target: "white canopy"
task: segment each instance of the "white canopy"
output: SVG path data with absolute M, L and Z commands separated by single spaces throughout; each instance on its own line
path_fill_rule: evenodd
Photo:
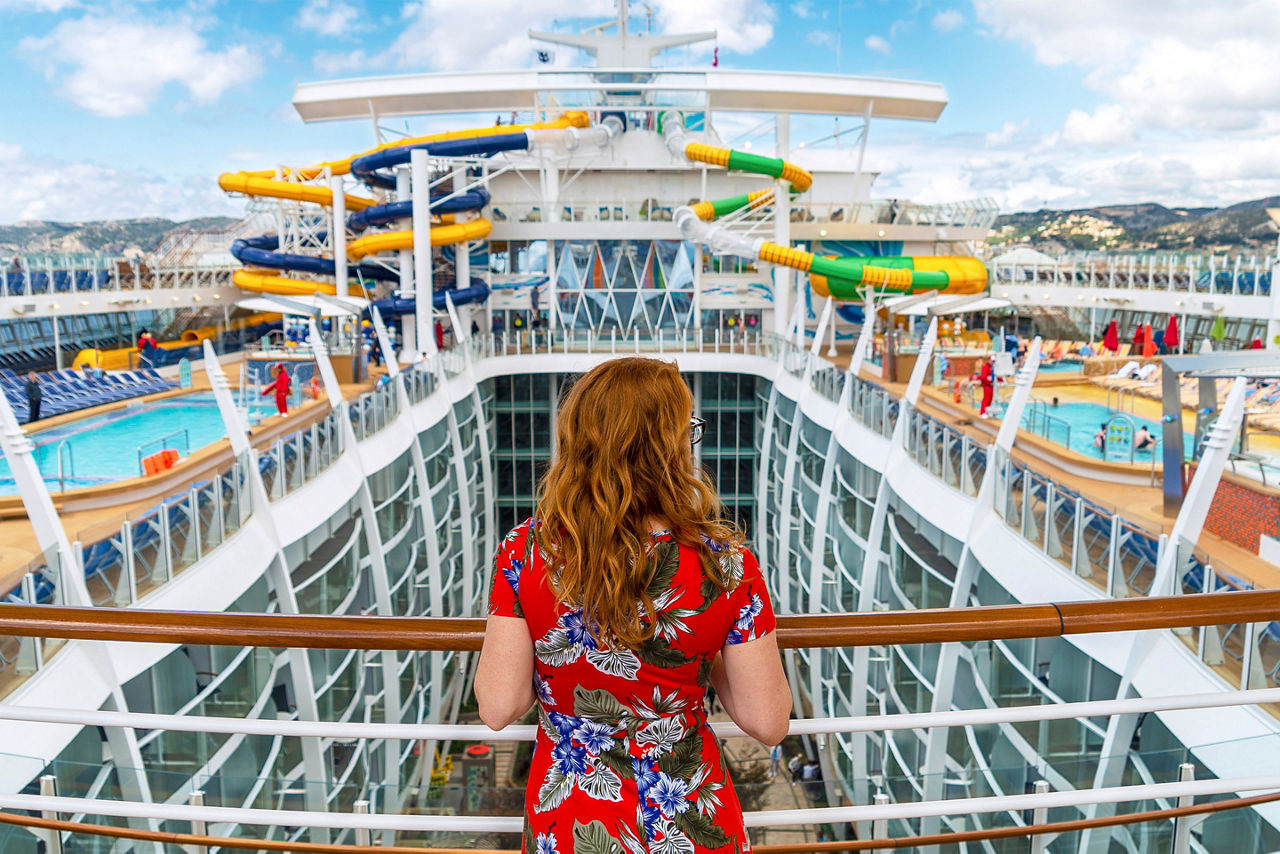
M 359 315 L 369 304 L 369 300 L 352 296 L 345 297 L 304 295 L 282 295 L 280 303 L 269 297 L 256 297 L 243 299 L 236 303 L 237 307 L 256 312 L 271 312 L 287 314 L 303 314 L 291 309 L 286 303 L 304 305 L 312 309 L 318 309 L 322 317 L 347 316 Z
M 1013 306 L 1009 300 L 986 296 L 974 300 L 973 295 L 956 295 L 938 294 L 915 303 L 911 302 L 920 298 L 916 295 L 889 298 L 878 304 L 888 308 L 896 314 L 911 316 L 924 316 L 930 313 L 941 315 L 964 313 L 975 311 L 986 311 Z M 904 306 L 899 310 L 895 306 Z

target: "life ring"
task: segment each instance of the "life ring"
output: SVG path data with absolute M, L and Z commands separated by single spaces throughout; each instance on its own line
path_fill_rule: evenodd
M 953 402 L 960 403 L 962 399 L 961 386 L 961 381 L 958 379 L 954 381 L 953 388 Z
M 313 375 L 309 384 L 309 391 L 310 395 L 313 400 L 318 400 L 321 392 L 321 384 L 318 376 Z

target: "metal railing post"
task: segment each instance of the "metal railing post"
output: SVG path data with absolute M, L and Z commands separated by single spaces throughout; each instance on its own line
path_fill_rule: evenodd
M 888 837 L 888 819 L 875 819 L 872 825 L 872 839 L 883 839 Z M 882 806 L 889 803 L 889 797 L 883 793 L 877 793 L 874 798 L 874 802 L 876 806 Z M 879 854 L 886 854 L 893 849 L 874 849 Z
M 188 797 L 188 805 L 195 807 L 203 807 L 205 804 L 203 790 L 193 790 Z M 207 834 L 207 823 L 202 820 L 193 820 L 191 823 L 191 831 L 193 835 L 203 836 Z M 196 845 L 192 847 L 193 854 L 209 854 L 208 846 L 200 845 Z
M 55 775 L 48 774 L 40 777 L 40 794 L 44 797 L 57 797 L 57 784 Z M 63 854 L 61 831 L 49 831 L 47 854 Z M 51 811 L 41 811 L 41 817 L 47 820 L 58 820 L 58 813 Z
M 1190 843 L 1191 819 L 1188 815 L 1176 818 L 1172 847 L 1172 854 L 1190 854 Z M 1179 766 L 1179 782 L 1190 782 L 1194 780 L 1195 765 L 1188 763 L 1184 763 Z M 1177 804 L 1179 808 L 1192 806 L 1195 797 L 1187 795 L 1179 798 Z
M 1122 598 L 1128 595 L 1127 584 L 1123 591 L 1118 591 L 1117 584 L 1126 584 L 1122 573 L 1118 573 L 1119 559 L 1120 518 L 1116 515 L 1112 515 L 1111 522 L 1110 538 L 1108 546 L 1106 574 L 1108 594 L 1114 598 Z
M 370 846 L 372 843 L 370 830 L 367 828 L 355 828 L 355 844 L 359 846 Z M 367 800 L 358 800 L 353 803 L 353 813 L 357 815 L 366 815 L 370 814 L 370 802 Z
M 1042 854 L 1046 851 L 1049 838 L 1047 834 L 1040 834 L 1030 837 L 1030 854 Z M 1048 808 L 1038 807 L 1033 810 L 1031 824 L 1038 825 L 1047 823 L 1048 815 Z M 1048 782 L 1043 780 L 1039 780 L 1034 783 L 1034 794 L 1047 794 L 1050 789 Z

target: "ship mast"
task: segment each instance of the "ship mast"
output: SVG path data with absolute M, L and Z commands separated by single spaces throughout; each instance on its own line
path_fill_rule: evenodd
M 597 60 L 596 65 L 603 68 L 652 68 L 654 56 L 671 48 L 717 39 L 717 31 L 663 35 L 644 34 L 631 36 L 628 29 L 629 0 L 616 0 L 618 11 L 617 19 L 584 31 L 579 34 L 557 33 L 529 30 L 530 39 L 578 48 Z M 608 34 L 604 31 L 616 26 L 617 34 Z

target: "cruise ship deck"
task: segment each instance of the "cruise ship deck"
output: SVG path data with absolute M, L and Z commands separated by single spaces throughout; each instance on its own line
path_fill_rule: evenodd
M 1274 560 L 1280 507 L 1260 401 L 1280 368 L 1274 353 L 1229 350 L 1212 330 L 1218 292 L 1238 337 L 1277 333 L 1270 258 L 1201 280 L 1192 257 L 1157 266 L 1045 270 L 972 257 L 996 216 L 989 199 L 937 206 L 876 197 L 855 145 L 837 167 L 792 132 L 812 115 L 872 123 L 937 120 L 948 100 L 942 85 L 856 77 L 654 67 L 661 50 L 704 36 L 627 36 L 625 3 L 614 33 L 534 35 L 588 52 L 596 67 L 355 79 L 300 85 L 293 104 L 304 121 L 375 121 L 371 149 L 327 162 L 224 174 L 220 186 L 247 199 L 243 223 L 169 244 L 149 263 L 43 258 L 0 282 L 0 358 L 12 370 L 90 366 L 47 381 L 71 411 L 38 425 L 20 424 L 18 390 L 0 400 L 0 442 L 15 488 L 0 504 L 0 852 L 518 850 L 532 721 L 494 733 L 479 725 L 471 685 L 498 539 L 533 513 L 537 479 L 555 450 L 552 423 L 572 378 L 602 361 L 635 353 L 677 362 L 708 431 L 696 454 L 756 553 L 771 590 L 796 711 L 784 753 L 813 770 L 803 781 L 769 773 L 768 753 L 717 715 L 757 851 L 1280 852 L 1280 572 Z M 117 481 L 81 484 L 40 435 L 196 395 L 215 432 L 180 449 L 166 423 L 121 445 Z M 1151 290 L 1150 315 L 1180 315 L 1185 339 L 1142 381 L 1115 377 L 1117 359 L 1070 352 L 1071 329 L 1093 347 L 1111 320 L 1132 325 Z M 771 154 L 733 149 L 716 128 L 718 115 L 765 112 Z M 144 356 L 173 387 L 93 405 L 115 375 L 132 377 Z M 458 120 L 461 130 L 386 140 L 377 122 L 387 116 Z M 284 417 L 251 406 L 278 364 L 294 379 Z M 991 356 L 1001 377 L 990 418 L 980 417 L 969 377 Z M 1096 410 L 1104 412 L 1099 448 L 1072 441 Z M 164 331 L 156 349 L 129 347 L 142 324 Z M 1000 351 L 1021 314 L 1025 355 Z M 1158 434 L 1153 451 L 1135 447 L 1140 423 Z M 238 263 L 196 263 L 228 251 Z

